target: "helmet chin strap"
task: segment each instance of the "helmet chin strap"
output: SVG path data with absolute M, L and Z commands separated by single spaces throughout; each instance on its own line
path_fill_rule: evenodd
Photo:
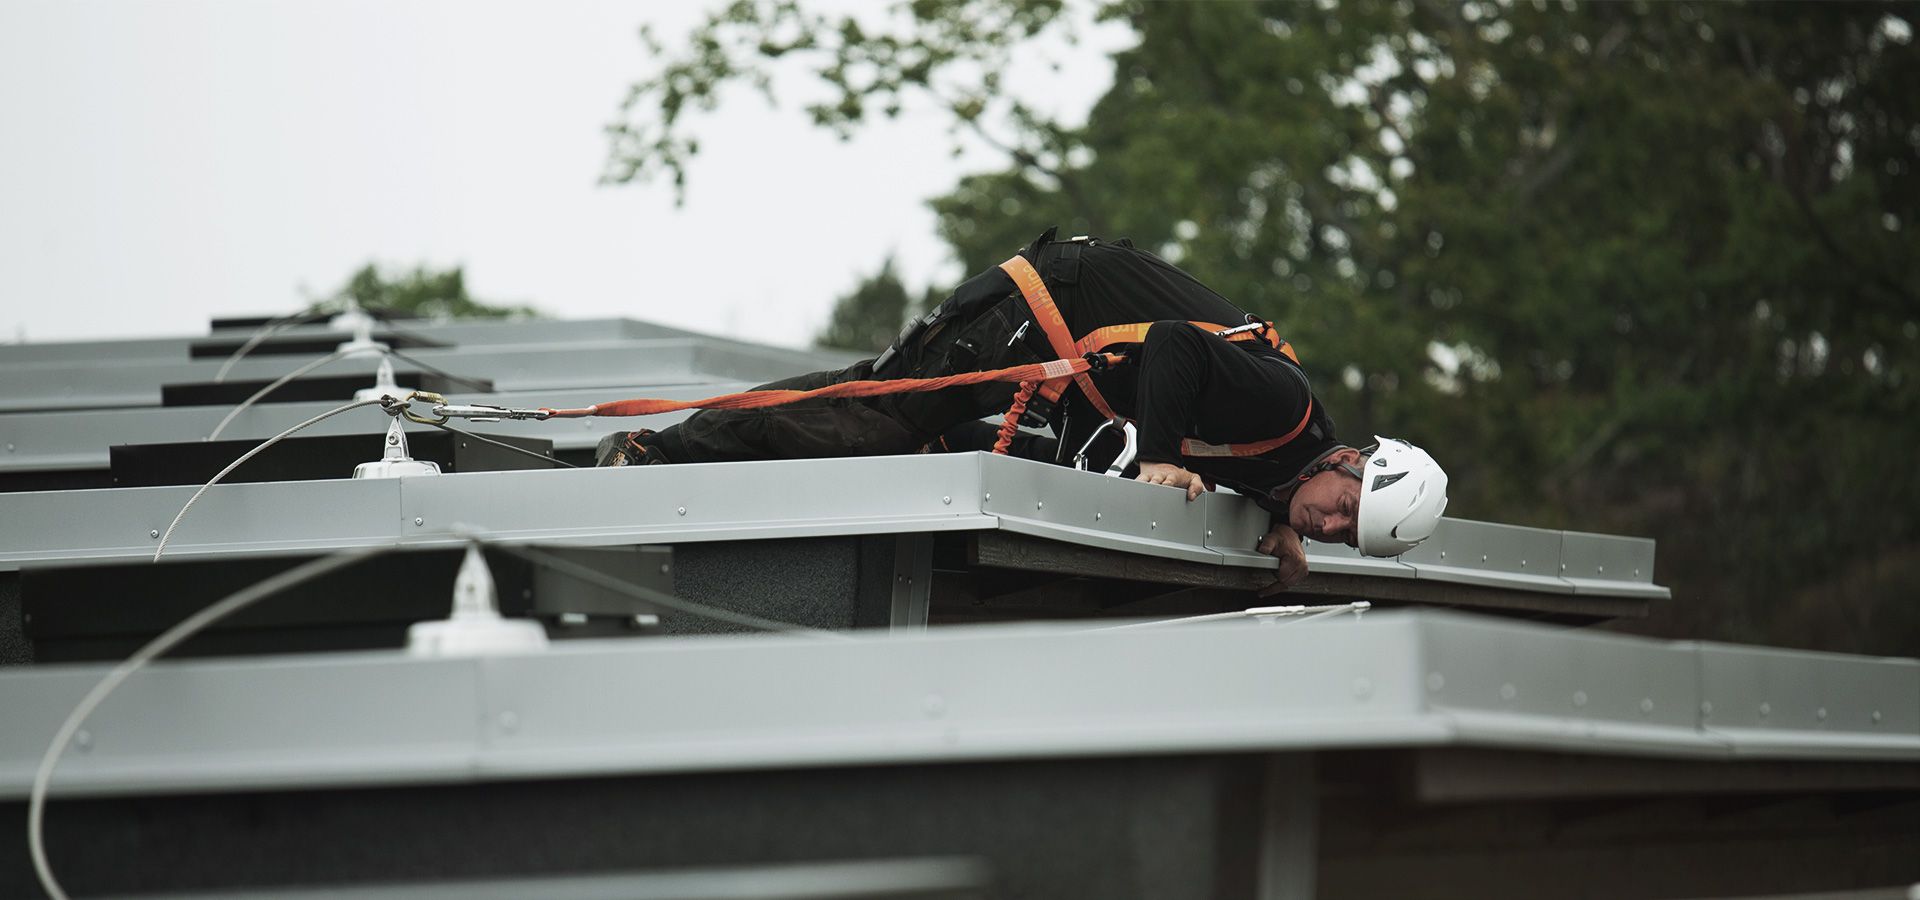
M 1334 462 L 1328 459 L 1342 450 L 1355 449 L 1344 445 L 1337 444 L 1318 456 L 1302 470 L 1295 480 L 1294 489 L 1322 472 L 1339 469 L 1364 482 L 1364 474 L 1360 468 L 1348 463 Z M 1377 448 L 1377 444 L 1359 450 L 1363 457 L 1371 455 Z
M 1332 462 L 1328 459 L 1342 450 L 1356 449 L 1364 456 L 1370 456 L 1378 447 L 1378 443 L 1362 448 L 1354 448 L 1343 444 L 1335 443 L 1308 463 L 1293 480 L 1272 491 L 1269 495 L 1274 501 L 1290 504 L 1299 487 L 1320 473 L 1338 468 L 1364 483 L 1365 477 L 1361 468 L 1345 463 Z

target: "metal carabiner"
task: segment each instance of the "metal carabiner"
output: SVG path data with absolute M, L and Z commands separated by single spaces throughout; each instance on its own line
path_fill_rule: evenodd
M 436 418 L 429 418 L 412 412 L 412 401 L 419 400 L 444 405 L 445 399 L 442 395 L 432 392 L 416 390 L 409 393 L 403 398 L 387 398 L 393 402 L 382 401 L 382 407 L 391 415 L 403 416 L 414 423 L 429 425 L 442 425 L 449 419 L 443 415 Z
M 1122 430 L 1124 445 L 1104 474 L 1108 476 L 1118 477 L 1134 460 L 1137 454 L 1137 429 L 1131 421 L 1115 418 L 1103 423 L 1095 429 L 1074 457 L 1074 467 L 1081 471 L 1087 471 L 1088 453 L 1093 444 L 1108 429 L 1117 426 Z

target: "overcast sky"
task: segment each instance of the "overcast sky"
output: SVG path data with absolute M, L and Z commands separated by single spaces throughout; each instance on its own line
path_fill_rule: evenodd
M 914 112 L 845 143 L 808 125 L 797 101 L 773 109 L 746 92 L 698 127 L 704 152 L 691 171 L 686 207 L 676 209 L 668 185 L 597 187 L 606 147 L 602 131 L 628 84 L 652 70 L 635 30 L 649 20 L 664 40 L 684 35 L 707 4 L 574 2 L 30 2 L 0 1 L 0 342 L 202 333 L 212 315 L 288 312 L 337 287 L 362 263 L 466 265 L 470 289 L 479 299 L 530 303 L 563 318 L 626 316 L 787 345 L 804 345 L 823 323 L 834 299 L 894 252 L 911 286 L 952 283 L 960 274 L 936 238 L 926 200 L 999 158 L 980 148 L 954 160 L 945 118 Z M 1109 28 L 1078 49 L 1049 49 L 1066 67 L 1057 77 L 1038 66 L 1018 82 L 1078 118 L 1111 81 L 1104 53 L 1125 36 Z

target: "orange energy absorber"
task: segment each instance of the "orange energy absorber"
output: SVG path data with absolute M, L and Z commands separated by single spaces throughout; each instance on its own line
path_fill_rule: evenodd
M 742 409 L 776 407 L 812 399 L 877 396 L 894 394 L 932 391 L 991 382 L 1051 381 L 1072 377 L 1089 371 L 1093 364 L 1086 358 L 1076 358 L 932 378 L 850 381 L 805 391 L 777 389 L 734 393 L 696 400 L 674 400 L 639 398 L 604 403 L 584 408 L 568 409 L 541 408 L 551 418 L 600 416 L 619 417 L 648 415 L 692 409 Z M 1106 365 L 1118 364 L 1124 358 L 1116 354 L 1097 354 Z

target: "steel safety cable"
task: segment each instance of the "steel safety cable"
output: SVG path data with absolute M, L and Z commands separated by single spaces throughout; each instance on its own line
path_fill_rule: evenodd
M 214 377 L 214 383 L 224 383 L 225 377 L 238 362 L 261 343 L 272 336 L 293 327 L 310 322 L 322 315 L 311 307 L 299 312 L 268 321 L 260 327 L 228 357 Z
M 328 355 L 312 361 L 284 375 L 260 389 L 229 411 L 206 438 L 207 442 L 215 440 L 236 417 L 264 397 L 289 382 L 322 366 L 361 351 L 355 350 L 338 350 Z
M 30 855 L 42 888 L 54 900 L 69 900 L 51 868 L 44 835 L 45 806 L 54 773 L 63 751 L 88 718 L 118 686 L 150 662 L 217 621 L 275 593 L 389 550 L 390 546 L 346 550 L 302 564 L 249 586 L 183 619 L 145 645 L 115 667 L 91 689 L 66 717 L 40 761 L 30 792 L 27 825 Z
M 480 379 L 454 374 L 424 362 L 414 357 L 390 349 L 385 353 L 388 357 L 407 363 L 430 373 L 454 382 L 464 383 L 473 388 L 484 390 L 490 390 L 492 386 L 490 382 Z
M 283 431 L 251 449 L 221 470 L 195 492 L 167 526 L 153 556 L 155 563 L 159 560 L 174 530 L 187 513 L 206 491 L 244 463 L 281 440 L 303 429 L 334 416 L 356 408 L 373 405 L 382 405 L 390 402 L 388 398 L 375 398 L 351 402 L 314 416 Z
M 686 600 L 670 594 L 631 583 L 554 554 L 530 547 L 496 543 L 489 546 L 497 551 L 548 567 L 578 579 L 625 596 L 691 615 L 754 629 L 782 633 L 794 633 L 834 640 L 856 640 L 852 637 L 835 632 L 745 614 Z
M 424 424 L 463 437 L 469 438 L 542 461 L 557 467 L 581 468 L 563 460 L 474 433 L 451 427 L 443 423 L 429 421 Z

